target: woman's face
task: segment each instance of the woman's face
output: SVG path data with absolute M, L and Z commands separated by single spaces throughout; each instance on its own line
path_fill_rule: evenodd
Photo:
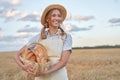
M 59 10 L 58 9 L 54 9 L 53 11 L 52 9 L 52 13 L 51 11 L 49 15 L 48 13 L 49 16 L 47 20 L 49 25 L 49 26 L 54 27 L 59 27 L 62 22 L 62 16 Z

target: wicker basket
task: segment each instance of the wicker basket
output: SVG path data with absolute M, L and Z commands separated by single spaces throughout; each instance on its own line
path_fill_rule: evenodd
M 49 69 L 50 67 L 51 62 L 49 57 L 47 53 L 47 50 L 42 44 L 38 43 L 30 43 L 32 44 L 28 45 L 28 48 L 27 46 L 21 54 L 20 58 L 24 65 L 25 64 L 30 64 L 34 66 L 35 67 L 35 71 L 33 72 L 37 73 L 41 71 L 45 71 Z

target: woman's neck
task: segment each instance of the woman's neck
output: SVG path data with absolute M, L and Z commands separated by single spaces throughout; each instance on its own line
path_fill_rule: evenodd
M 49 30 L 50 35 L 54 35 L 58 30 L 58 28 L 50 27 Z

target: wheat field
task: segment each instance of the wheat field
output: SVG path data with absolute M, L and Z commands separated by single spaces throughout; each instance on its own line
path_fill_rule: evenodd
M 109 49 L 81 49 L 73 50 L 67 65 L 66 67 L 67 67 L 68 74 L 69 80 L 120 80 L 120 48 L 116 48 L 112 49 L 113 48 Z M 15 52 L 1 52 L 0 55 L 0 80 L 16 80 L 14 76 L 21 70 L 18 66 L 14 60 L 13 55 L 14 57 Z

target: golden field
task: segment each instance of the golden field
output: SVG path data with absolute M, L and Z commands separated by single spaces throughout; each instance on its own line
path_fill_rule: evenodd
M 120 48 L 116 48 L 112 49 L 113 48 L 109 49 L 81 49 L 73 50 L 68 63 L 67 66 L 68 73 L 69 79 L 70 80 L 120 80 Z M 18 73 L 19 73 L 20 69 L 21 70 L 18 66 L 14 60 L 13 55 L 14 57 L 15 52 L 1 52 L 0 55 L 0 80 L 18 80 L 16 79 L 15 79 L 14 75 Z

